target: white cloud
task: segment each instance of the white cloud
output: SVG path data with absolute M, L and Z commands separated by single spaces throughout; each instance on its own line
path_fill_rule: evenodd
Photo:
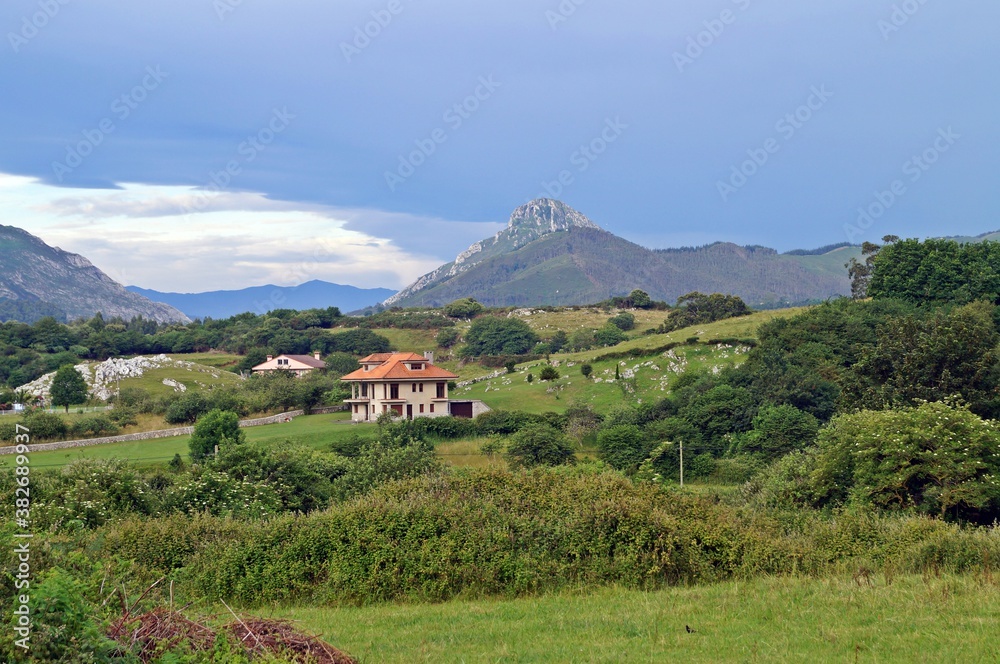
M 495 233 L 503 224 L 457 222 L 414 215 L 273 200 L 257 193 L 237 192 L 211 193 L 189 187 L 122 184 L 120 189 L 58 189 L 32 179 L 0 174 L 0 212 L 9 224 L 18 226 L 65 250 L 84 255 L 118 282 L 166 291 L 196 292 L 270 284 L 285 286 L 316 279 L 359 286 L 399 288 L 448 261 L 472 242 Z

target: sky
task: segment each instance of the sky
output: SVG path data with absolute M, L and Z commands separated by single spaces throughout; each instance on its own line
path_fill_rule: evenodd
M 656 249 L 728 241 L 787 250 L 882 238 L 977 234 L 1000 229 L 994 173 L 1000 140 L 997 110 L 1000 93 L 1000 3 L 965 0 L 624 0 L 506 0 L 499 2 L 444 0 L 143 0 L 5 0 L 0 7 L 0 224 L 22 227 L 51 244 L 84 255 L 119 282 L 166 291 L 195 292 L 320 279 L 364 287 L 399 288 L 501 229 L 514 208 L 536 197 L 560 198 L 614 234 Z

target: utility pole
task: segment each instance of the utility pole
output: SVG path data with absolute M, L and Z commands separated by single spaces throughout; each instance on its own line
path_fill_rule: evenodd
M 684 484 L 684 467 L 683 458 L 684 460 L 683 453 L 683 442 L 679 442 L 680 458 L 680 487 L 683 488 Z

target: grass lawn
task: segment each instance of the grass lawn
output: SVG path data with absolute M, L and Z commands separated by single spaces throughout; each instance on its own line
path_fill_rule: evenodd
M 167 354 L 171 359 L 196 363 L 202 365 L 215 368 L 227 368 L 236 365 L 242 360 L 243 356 L 237 354 L 220 351 L 210 351 L 201 353 L 171 354 Z
M 184 457 L 188 456 L 190 435 L 168 438 L 110 444 L 34 453 L 30 455 L 32 468 L 60 467 L 80 458 L 92 458 L 101 459 L 118 458 L 145 465 L 164 464 L 179 453 Z M 317 449 L 325 449 L 332 441 L 356 434 L 365 435 L 374 431 L 374 425 L 366 424 L 355 425 L 349 424 L 349 413 L 297 417 L 290 422 L 243 429 L 249 441 L 277 444 L 289 440 Z M 15 458 L 10 455 L 2 455 L 0 459 L 0 467 L 10 466 Z
M 513 600 L 454 601 L 435 605 L 389 605 L 359 608 L 291 608 L 270 610 L 275 617 L 289 618 L 368 664 L 379 662 L 699 662 L 1000 662 L 1000 580 L 987 581 L 973 576 L 936 578 L 896 577 L 889 586 L 881 576 L 860 585 L 850 578 L 821 579 L 779 578 L 650 592 L 608 589 Z
M 624 403 L 636 404 L 660 399 L 668 394 L 670 383 L 684 371 L 690 369 L 717 371 L 740 362 L 745 356 L 744 350 L 701 345 L 681 346 L 667 354 L 642 359 L 591 361 L 593 373 L 589 380 L 580 373 L 582 362 L 570 360 L 563 356 L 553 356 L 553 363 L 558 362 L 559 380 L 542 382 L 539 375 L 546 362 L 540 361 L 521 365 L 515 374 L 506 375 L 453 391 L 452 398 L 465 399 L 480 399 L 494 409 L 517 410 L 538 413 L 549 411 L 562 412 L 575 401 L 592 405 L 597 412 L 604 414 L 616 405 Z M 623 393 L 621 381 L 615 381 L 616 365 L 621 375 L 634 374 L 634 389 L 627 396 Z M 534 381 L 528 384 L 526 376 L 533 373 Z

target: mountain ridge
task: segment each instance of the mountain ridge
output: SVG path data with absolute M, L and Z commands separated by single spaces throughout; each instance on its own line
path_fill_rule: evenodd
M 539 199 L 515 209 L 506 228 L 491 238 L 476 243 L 452 261 L 424 275 L 382 304 L 386 306 L 441 306 L 461 297 L 472 297 L 490 306 L 570 305 L 597 302 L 641 288 L 655 298 L 670 301 L 695 290 L 738 295 L 753 306 L 779 306 L 850 294 L 850 283 L 844 263 L 860 254 L 860 248 L 842 244 L 823 254 L 805 251 L 782 254 L 771 248 L 718 242 L 700 247 L 669 249 L 649 249 L 608 232 L 579 212 L 558 201 Z
M 49 245 L 25 230 L 11 226 L 0 225 L 0 313 L 12 319 L 38 317 L 31 314 L 54 315 L 57 310 L 65 322 L 81 318 L 89 318 L 100 311 L 106 318 L 117 317 L 128 320 L 138 316 L 164 323 L 190 321 L 183 313 L 165 304 L 152 301 L 138 294 L 130 292 L 109 277 L 86 258 Z
M 345 312 L 357 310 L 392 295 L 396 291 L 380 288 L 366 289 L 317 280 L 312 280 L 296 286 L 284 287 L 273 285 L 254 286 L 241 289 L 208 291 L 200 293 L 186 293 L 164 292 L 133 286 L 125 287 L 131 292 L 169 304 L 193 318 L 206 318 L 221 319 L 247 312 L 262 314 L 274 309 L 285 308 L 300 310 L 336 306 Z

